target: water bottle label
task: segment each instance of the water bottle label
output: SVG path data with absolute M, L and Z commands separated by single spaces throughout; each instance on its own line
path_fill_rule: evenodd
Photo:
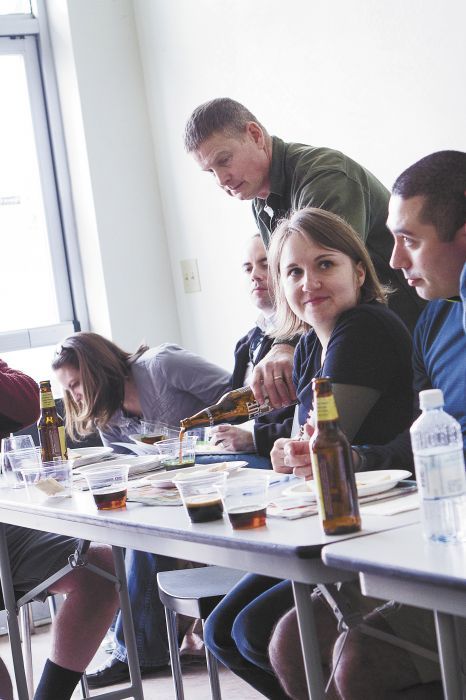
M 415 463 L 418 481 L 420 488 L 422 499 L 433 499 L 449 497 L 454 497 L 466 493 L 466 483 L 465 470 L 462 450 L 456 449 L 433 455 L 425 455 L 415 454 Z

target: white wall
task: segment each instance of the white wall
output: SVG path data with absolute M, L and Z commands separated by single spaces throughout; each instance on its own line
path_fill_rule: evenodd
M 226 366 L 231 365 L 232 347 L 238 336 L 253 324 L 254 313 L 239 281 L 243 242 L 255 230 L 249 204 L 228 199 L 183 151 L 182 136 L 186 119 L 197 104 L 216 96 L 231 96 L 245 103 L 270 130 L 285 139 L 339 148 L 372 170 L 388 187 L 400 171 L 426 153 L 445 148 L 466 149 L 464 118 L 466 112 L 464 27 L 466 23 L 465 0 L 392 0 L 388 3 L 365 0 L 70 0 L 48 0 L 73 179 L 73 185 L 91 315 L 95 330 L 108 333 L 128 348 L 144 335 L 151 342 L 182 339 L 183 344 Z M 188 295 L 182 289 L 179 259 L 198 258 L 202 292 Z
M 126 349 L 133 350 L 143 338 L 151 345 L 168 340 L 179 342 L 180 334 L 160 200 L 156 168 L 131 0 L 46 0 L 69 158 L 74 202 L 90 319 L 91 329 L 112 338 Z
M 248 203 L 230 200 L 183 151 L 182 134 L 185 121 L 195 106 L 212 97 L 230 96 L 246 104 L 271 131 L 288 140 L 340 148 L 373 171 L 388 187 L 399 172 L 424 154 L 443 148 L 466 150 L 465 40 L 466 6 L 463 0 L 392 0 L 388 3 L 364 0 L 224 0 L 135 0 L 134 4 L 156 151 L 162 201 L 173 267 L 183 340 L 203 353 L 214 353 L 217 360 L 226 363 L 234 340 L 252 319 L 247 302 L 238 289 L 238 251 L 241 241 L 254 229 Z M 178 282 L 178 259 L 198 256 L 203 293 L 184 296 Z M 213 320 L 216 346 L 212 347 Z

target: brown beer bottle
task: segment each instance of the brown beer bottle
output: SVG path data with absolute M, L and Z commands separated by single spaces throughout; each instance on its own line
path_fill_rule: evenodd
M 267 413 L 274 409 L 267 401 L 262 405 L 258 404 L 250 387 L 246 386 L 228 392 L 214 405 L 206 408 L 194 415 L 180 421 L 182 431 L 186 431 L 195 427 L 206 427 L 234 420 L 237 422 L 243 422 Z
M 312 382 L 314 397 L 314 411 L 316 418 L 316 429 L 310 441 L 310 450 L 322 524 L 325 534 L 330 535 L 354 532 L 361 530 L 361 524 L 351 448 L 346 437 L 340 428 L 337 411 L 330 378 L 314 378 Z
M 41 414 L 38 423 L 38 429 L 41 448 L 41 456 L 43 462 L 69 458 L 67 452 L 65 432 L 63 421 L 57 411 L 54 399 L 52 394 L 50 380 L 40 382 L 40 400 Z

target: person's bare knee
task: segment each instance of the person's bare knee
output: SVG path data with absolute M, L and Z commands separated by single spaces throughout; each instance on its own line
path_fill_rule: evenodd
M 71 670 L 83 671 L 91 659 L 110 625 L 118 605 L 118 595 L 115 583 L 101 576 L 84 566 L 76 568 L 54 584 L 50 592 L 66 594 L 66 598 L 57 615 L 53 627 L 52 650 L 49 658 L 58 665 Z M 110 573 L 114 571 L 112 552 L 110 547 L 102 545 L 92 545 L 88 552 L 88 562 Z
M 269 648 L 269 654 L 272 666 L 286 692 L 296 700 L 308 699 L 306 679 L 297 619 L 296 610 L 293 609 L 279 621 L 272 636 Z M 313 595 L 312 603 L 318 640 L 322 660 L 323 674 L 325 679 L 329 678 L 333 646 L 338 633 L 335 616 L 329 607 L 320 596 Z M 332 686 L 326 696 L 330 699 L 337 697 Z
M 334 646 L 335 682 L 339 694 L 347 700 L 359 700 L 370 692 L 381 700 L 388 700 L 394 698 L 414 698 L 418 696 L 428 698 L 429 694 L 423 695 L 423 685 L 420 679 L 415 666 L 408 652 L 400 647 L 374 638 L 354 628 L 347 633 L 340 636 Z M 381 619 L 376 625 L 385 631 L 391 630 Z M 432 700 L 437 696 L 433 695 Z
M 1 700 L 13 700 L 13 690 L 11 680 L 7 669 L 2 659 L 0 659 L 0 696 Z
M 297 610 L 293 609 L 280 619 L 275 628 L 269 647 L 269 655 L 271 664 L 285 691 L 294 700 L 307 700 L 308 696 L 307 691 L 306 681 L 296 614 Z

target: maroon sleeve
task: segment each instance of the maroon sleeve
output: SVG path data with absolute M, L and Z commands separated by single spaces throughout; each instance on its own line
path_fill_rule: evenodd
M 40 412 L 39 401 L 39 391 L 37 383 L 30 377 L 20 371 L 9 368 L 5 362 L 0 359 L 0 437 L 4 437 L 10 432 L 14 432 L 35 422 L 38 418 Z

